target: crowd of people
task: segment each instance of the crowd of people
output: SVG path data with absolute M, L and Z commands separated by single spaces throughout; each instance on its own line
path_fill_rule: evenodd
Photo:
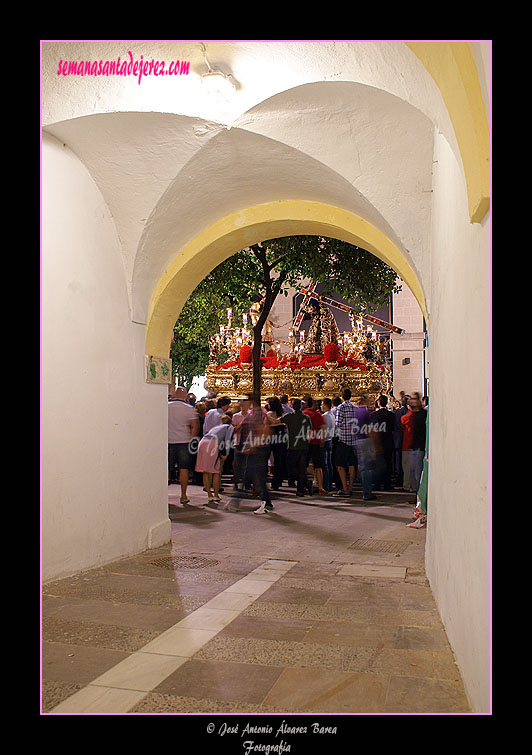
M 351 391 L 344 387 L 341 396 L 315 399 L 310 395 L 289 399 L 287 395 L 269 397 L 262 403 L 253 393 L 235 402 L 227 396 L 208 395 L 199 401 L 183 387 L 178 387 L 169 395 L 168 416 L 168 481 L 181 486 L 181 504 L 190 504 L 187 492 L 189 484 L 202 485 L 209 505 L 221 504 L 221 473 L 231 475 L 234 491 L 248 491 L 262 502 L 255 512 L 262 515 L 273 510 L 270 490 L 277 491 L 285 484 L 299 496 L 312 495 L 316 489 L 319 496 L 352 497 L 355 482 L 360 481 L 364 501 L 375 500 L 375 492 L 401 490 L 418 494 L 425 456 L 428 398 L 416 393 L 408 395 L 402 391 L 398 399 L 382 395 L 373 404 L 365 394 L 353 401 Z M 238 496 L 233 495 L 227 507 L 236 511 L 239 507 Z

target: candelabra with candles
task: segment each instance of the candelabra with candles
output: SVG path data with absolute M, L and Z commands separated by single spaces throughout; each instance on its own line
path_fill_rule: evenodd
M 350 313 L 350 319 L 352 328 L 350 333 L 346 331 L 341 335 L 339 346 L 345 355 L 358 361 L 370 361 L 383 364 L 386 359 L 386 337 L 379 336 L 376 330 L 369 325 L 364 329 L 363 319 L 359 317 L 356 321 L 354 315 Z
M 242 345 L 253 346 L 253 335 L 252 330 L 248 328 L 248 317 L 247 313 L 242 313 L 242 327 L 232 327 L 233 315 L 232 308 L 227 308 L 227 325 L 220 324 L 218 333 L 212 336 L 209 343 L 210 353 L 210 362 L 216 362 L 220 354 L 226 353 L 230 359 L 237 359 Z
M 289 349 L 289 354 L 292 356 L 297 356 L 300 360 L 303 353 L 305 337 L 305 330 L 298 330 L 290 326 L 289 331 L 289 339 L 288 343 Z

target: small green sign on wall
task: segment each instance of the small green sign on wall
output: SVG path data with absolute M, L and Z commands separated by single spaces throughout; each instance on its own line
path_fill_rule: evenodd
M 146 355 L 146 382 L 162 384 L 170 384 L 172 380 L 172 360 L 169 358 L 158 357 Z

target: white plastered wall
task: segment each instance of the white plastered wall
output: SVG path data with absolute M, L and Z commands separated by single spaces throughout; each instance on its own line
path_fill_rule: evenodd
M 426 570 L 473 709 L 478 712 L 490 711 L 490 535 L 491 521 L 490 498 L 490 329 L 490 221 L 488 215 L 482 224 L 471 224 L 468 217 L 463 174 L 446 141 L 436 133 L 432 259 L 432 305 L 430 317 L 430 380 L 429 518 L 426 553 Z
M 421 63 L 401 43 L 279 44 L 268 48 L 252 43 L 214 46 L 221 61 L 229 50 L 238 80 L 249 79 L 236 94 L 244 98 L 225 120 L 203 105 L 160 120 L 166 88 L 154 80 L 141 89 L 136 82 L 63 79 L 54 76 L 60 46 L 58 42 L 44 61 L 44 123 L 77 152 L 83 163 L 67 148 L 45 135 L 43 145 L 43 326 L 43 576 L 45 580 L 79 571 L 159 544 L 169 537 L 166 480 L 166 387 L 144 384 L 143 369 L 146 308 L 159 275 L 183 244 L 213 221 L 221 199 L 224 214 L 253 202 L 279 199 L 279 187 L 288 190 L 281 173 L 269 173 L 272 152 L 291 170 L 291 180 L 301 188 L 300 178 L 313 178 L 302 198 L 327 201 L 352 211 L 372 211 L 401 237 L 424 289 L 429 310 L 431 402 L 430 425 L 431 446 L 427 572 L 474 711 L 489 710 L 490 523 L 489 518 L 489 226 L 469 224 L 463 171 L 443 100 Z M 271 61 L 285 76 L 278 85 L 280 89 L 332 79 L 341 71 L 340 79 L 373 88 L 356 101 L 347 123 L 345 107 L 335 106 L 320 85 L 320 103 L 305 99 L 311 88 L 277 95 Z M 202 183 L 190 194 L 190 179 L 209 177 L 210 150 L 213 160 L 225 155 L 228 173 L 217 176 L 219 193 L 205 209 Z M 75 118 L 129 110 L 128 119 L 110 117 L 118 149 L 99 154 L 110 132 L 102 117 L 98 123 L 104 141 L 97 141 L 92 123 L 84 132 Z M 232 160 L 243 162 L 253 155 L 255 176 L 253 195 L 233 182 Z M 392 105 L 385 135 L 371 114 L 388 107 Z M 267 70 L 266 89 L 257 97 L 254 73 Z M 394 140 L 403 158 L 393 166 L 385 153 Z M 156 142 L 146 140 L 146 120 L 157 133 Z M 183 209 L 190 206 L 194 225 L 183 223 Z M 411 126 L 403 131 L 396 128 L 398 114 Z M 432 127 L 428 119 L 436 125 L 436 148 L 432 155 Z M 138 109 L 151 114 L 141 121 L 133 116 Z M 416 150 L 400 149 L 413 136 Z M 175 57 L 190 57 L 174 43 Z M 418 120 L 405 102 L 426 115 Z M 184 89 L 174 102 L 189 103 Z M 411 171 L 412 183 L 402 185 L 406 170 Z M 97 57 L 111 54 L 91 45 Z M 362 120 L 357 117 L 358 105 L 364 106 Z M 220 122 L 235 126 L 228 134 Z M 398 99 L 381 97 L 381 89 Z
M 44 581 L 81 571 L 168 541 L 170 534 L 166 497 L 166 447 L 157 440 L 167 433 L 166 401 L 167 387 L 144 384 L 141 366 L 144 358 L 145 328 L 130 321 L 123 265 L 117 235 L 110 213 L 90 175 L 69 148 L 45 134 L 43 141 L 42 276 L 42 389 L 44 399 L 42 413 L 42 573 Z

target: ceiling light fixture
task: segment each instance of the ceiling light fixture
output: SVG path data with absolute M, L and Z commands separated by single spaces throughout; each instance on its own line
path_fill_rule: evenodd
M 207 58 L 205 45 L 202 42 L 202 47 L 205 63 L 207 67 L 207 72 L 201 74 L 201 78 L 202 84 L 207 92 L 211 94 L 219 94 L 226 98 L 235 92 L 235 87 L 233 78 L 230 74 L 226 74 L 220 70 L 216 70 L 211 67 Z

